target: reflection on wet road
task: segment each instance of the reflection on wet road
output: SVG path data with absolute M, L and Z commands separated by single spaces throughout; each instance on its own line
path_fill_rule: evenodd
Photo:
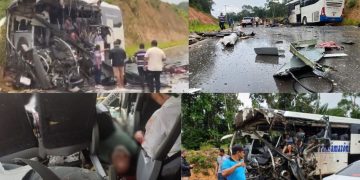
M 318 39 L 318 43 L 325 41 L 334 41 L 345 48 L 343 52 L 349 55 L 348 57 L 334 58 L 329 58 L 319 61 L 323 64 L 333 67 L 337 70 L 325 75 L 333 81 L 335 85 L 334 91 L 341 92 L 360 91 L 360 83 L 355 83 L 360 77 L 360 71 L 358 70 L 360 66 L 360 29 L 355 27 L 348 26 L 342 27 L 320 26 L 322 27 L 284 27 L 266 28 L 262 27 L 254 28 L 244 28 L 243 31 L 247 33 L 255 32 L 256 36 L 253 38 L 239 40 L 233 48 L 223 49 L 222 46 L 217 44 L 218 38 L 208 39 L 196 44 L 190 46 L 190 88 L 201 88 L 203 92 L 293 92 L 292 83 L 293 79 L 274 79 L 273 74 L 279 70 L 282 66 L 290 60 L 293 55 L 289 51 L 291 42 L 310 39 Z M 255 54 L 254 47 L 278 47 L 285 50 L 285 56 L 276 57 L 272 56 L 260 56 Z M 355 45 L 345 45 L 340 43 L 344 41 L 353 41 Z M 276 42 L 281 40 L 282 43 Z

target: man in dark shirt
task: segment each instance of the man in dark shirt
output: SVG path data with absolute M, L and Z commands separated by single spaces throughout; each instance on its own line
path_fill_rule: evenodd
M 225 17 L 222 12 L 219 17 L 219 25 L 221 30 L 224 30 L 225 28 Z
M 181 152 L 181 180 L 189 180 L 191 175 L 191 173 L 190 168 L 191 170 L 194 166 L 195 165 L 190 165 L 186 160 L 186 152 L 187 151 L 183 150 Z
M 113 72 L 117 82 L 117 86 L 120 88 L 124 88 L 124 62 L 126 58 L 126 54 L 124 50 L 120 47 L 121 43 L 121 41 L 122 40 L 118 39 L 114 42 L 114 47 L 111 51 L 110 49 L 109 58 L 112 60 Z
M 134 55 L 136 59 L 138 70 L 139 74 L 141 78 L 141 83 L 143 91 L 145 88 L 145 80 L 147 80 L 146 64 L 145 57 L 146 52 L 145 47 L 143 43 L 142 42 L 139 46 L 139 49 Z

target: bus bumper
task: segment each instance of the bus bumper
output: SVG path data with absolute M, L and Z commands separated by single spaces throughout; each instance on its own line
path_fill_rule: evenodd
M 343 18 L 341 17 L 334 17 L 320 16 L 320 22 L 342 22 Z

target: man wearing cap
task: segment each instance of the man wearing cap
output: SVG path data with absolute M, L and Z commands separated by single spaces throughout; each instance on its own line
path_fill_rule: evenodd
M 228 180 L 246 180 L 245 171 L 246 166 L 244 162 L 245 152 L 241 146 L 240 145 L 236 145 L 232 147 L 232 153 L 231 157 L 225 160 L 224 161 L 222 165 L 222 175 Z
M 124 62 L 126 58 L 126 54 L 124 50 L 120 47 L 121 43 L 121 41 L 122 40 L 118 39 L 114 42 L 114 47 L 111 51 L 110 49 L 109 58 L 110 59 L 112 60 L 113 72 L 116 79 L 117 85 L 120 88 L 124 88 Z

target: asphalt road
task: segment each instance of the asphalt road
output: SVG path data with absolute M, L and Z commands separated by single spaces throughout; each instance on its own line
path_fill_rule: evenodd
M 299 27 L 275 27 L 271 28 L 261 27 L 247 27 L 242 29 L 247 34 L 253 32 L 257 34 L 254 38 L 238 40 L 234 47 L 224 49 L 218 42 L 219 38 L 210 38 L 189 46 L 190 66 L 190 88 L 200 88 L 202 92 L 284 92 L 294 92 L 292 78 L 279 79 L 272 76 L 286 63 L 289 62 L 293 54 L 290 53 L 290 43 L 299 40 L 317 39 L 318 43 L 326 41 L 334 41 L 339 45 L 343 46 L 345 50 L 337 51 L 333 51 L 330 53 L 345 53 L 349 55 L 348 57 L 322 59 L 319 63 L 333 67 L 337 71 L 332 71 L 322 75 L 332 80 L 334 87 L 334 92 L 349 92 L 360 91 L 360 83 L 357 82 L 360 77 L 360 29 L 353 26 L 321 26 L 307 27 L 301 26 Z M 285 50 L 285 56 L 279 57 L 257 56 L 253 50 L 257 47 L 278 47 Z M 340 44 L 344 41 L 351 41 L 355 43 L 354 45 L 348 45 Z M 284 43 L 275 43 L 280 40 Z

